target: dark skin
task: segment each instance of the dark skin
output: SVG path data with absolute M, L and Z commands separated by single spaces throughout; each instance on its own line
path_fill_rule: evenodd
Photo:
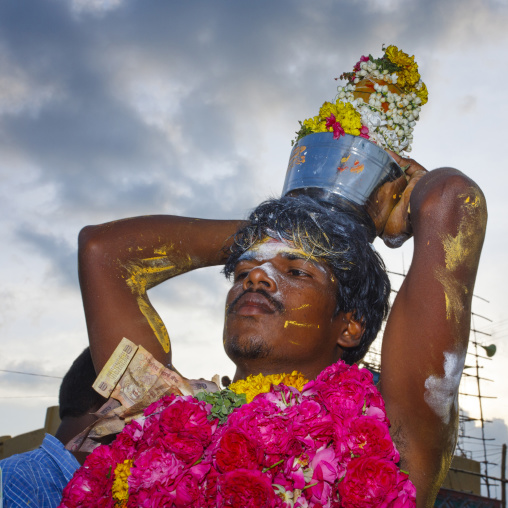
M 87 427 L 96 421 L 98 419 L 92 414 L 99 409 L 101 405 L 97 405 L 97 406 L 90 408 L 88 412 L 80 416 L 73 417 L 67 416 L 63 418 L 55 434 L 56 438 L 65 445 L 73 438 L 83 431 Z M 85 452 L 71 452 L 82 466 L 88 454 Z
M 383 226 L 380 235 L 388 246 L 399 245 L 413 234 L 414 252 L 411 266 L 391 310 L 383 338 L 380 387 L 391 423 L 392 436 L 401 454 L 401 468 L 408 471 L 417 491 L 417 507 L 431 507 L 450 463 L 456 439 L 458 411 L 456 397 L 469 334 L 471 301 L 486 225 L 487 214 L 484 196 L 475 183 L 456 169 L 443 168 L 428 172 L 414 161 L 392 154 L 400 166 L 407 166 L 408 184 L 399 202 L 389 216 L 376 219 Z M 79 240 L 79 272 L 92 355 L 96 369 L 100 371 L 123 336 L 147 348 L 161 363 L 171 364 L 171 352 L 163 348 L 168 345 L 167 333 L 145 294 L 148 289 L 174 276 L 197 268 L 224 264 L 229 239 L 243 222 L 239 221 L 212 221 L 166 216 L 150 216 L 83 228 Z M 239 262 L 227 301 L 228 306 L 239 298 L 232 311 L 227 312 L 224 338 L 226 349 L 237 365 L 236 379 L 257 373 L 269 374 L 299 370 L 311 378 L 342 356 L 343 347 L 358 344 L 363 328 L 350 314 L 340 313 L 334 317 L 330 312 L 335 281 L 325 265 L 276 251 L 272 257 L 262 254 Z M 245 350 L 251 344 L 268 353 L 261 357 Z

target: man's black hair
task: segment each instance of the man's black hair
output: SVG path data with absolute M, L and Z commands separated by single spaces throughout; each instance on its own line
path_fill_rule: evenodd
M 269 236 L 292 242 L 295 246 L 310 256 L 323 260 L 329 266 L 337 280 L 337 305 L 336 312 L 353 312 L 354 318 L 361 321 L 366 327 L 358 347 L 344 349 L 343 360 L 349 364 L 356 363 L 364 357 L 370 345 L 375 338 L 389 309 L 390 284 L 383 261 L 368 241 L 365 229 L 347 213 L 338 212 L 329 206 L 321 204 L 307 196 L 295 196 L 268 200 L 258 206 L 251 214 L 249 218 L 250 223 L 239 230 L 235 235 L 230 254 L 224 268 L 225 275 L 230 278 L 241 255 L 256 243 Z
M 61 384 L 59 394 L 59 411 L 60 419 L 67 417 L 79 417 L 97 408 L 107 400 L 92 388 L 93 381 L 95 381 L 96 375 L 91 356 L 89 347 L 87 347 L 75 360 L 69 370 L 65 375 Z

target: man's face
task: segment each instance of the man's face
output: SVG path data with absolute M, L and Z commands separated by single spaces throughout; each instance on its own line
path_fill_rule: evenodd
M 239 368 L 251 369 L 267 374 L 285 371 L 299 370 L 309 377 L 314 377 L 324 368 L 337 360 L 340 354 L 337 344 L 337 337 L 344 324 L 341 313 L 335 316 L 337 283 L 328 267 L 287 243 L 272 239 L 266 239 L 249 250 L 241 257 L 235 268 L 233 285 L 227 296 L 224 341 L 226 352 Z

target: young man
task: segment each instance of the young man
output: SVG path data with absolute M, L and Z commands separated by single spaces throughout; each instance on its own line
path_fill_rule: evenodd
M 360 360 L 375 336 L 386 312 L 389 288 L 379 260 L 355 225 L 307 201 L 303 210 L 288 198 L 260 207 L 251 215 L 250 223 L 239 221 L 214 221 L 162 216 L 142 217 L 86 228 L 80 233 L 80 279 L 92 353 L 97 371 L 101 369 L 123 336 L 149 349 L 162 363 L 171 364 L 168 332 L 147 297 L 147 290 L 172 277 L 197 268 L 227 263 L 225 272 L 234 274 L 233 285 L 227 297 L 224 342 L 227 353 L 237 365 L 235 380 L 255 373 L 271 374 L 298 370 L 311 379 L 340 357 L 351 363 Z M 392 426 L 390 431 L 401 455 L 401 468 L 408 471 L 417 491 L 417 507 L 431 506 L 450 463 L 456 441 L 458 388 L 467 348 L 472 294 L 488 215 L 483 194 L 474 182 L 455 169 L 443 168 L 428 173 L 414 161 L 394 156 L 399 165 L 408 165 L 409 184 L 397 206 L 388 217 L 382 217 L 380 236 L 392 246 L 414 235 L 414 254 L 411 267 L 390 312 L 383 340 L 381 390 Z
M 38 449 L 9 457 L 1 461 L 2 481 L 4 508 L 24 507 L 28 506 L 54 508 L 60 504 L 63 489 L 72 477 L 76 469 L 84 462 L 85 454 L 79 452 L 74 454 L 65 449 L 64 445 L 73 437 L 95 421 L 95 417 L 90 414 L 99 409 L 106 400 L 91 388 L 96 376 L 90 353 L 90 348 L 86 348 L 76 359 L 64 377 L 59 392 L 59 411 L 61 423 L 54 436 L 46 434 L 42 444 Z

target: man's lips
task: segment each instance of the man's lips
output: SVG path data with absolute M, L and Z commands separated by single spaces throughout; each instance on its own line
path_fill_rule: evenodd
M 261 290 L 254 292 L 247 290 L 237 297 L 233 301 L 228 308 L 227 312 L 228 314 L 233 313 L 241 315 L 272 314 L 283 310 L 283 305 L 266 292 Z

